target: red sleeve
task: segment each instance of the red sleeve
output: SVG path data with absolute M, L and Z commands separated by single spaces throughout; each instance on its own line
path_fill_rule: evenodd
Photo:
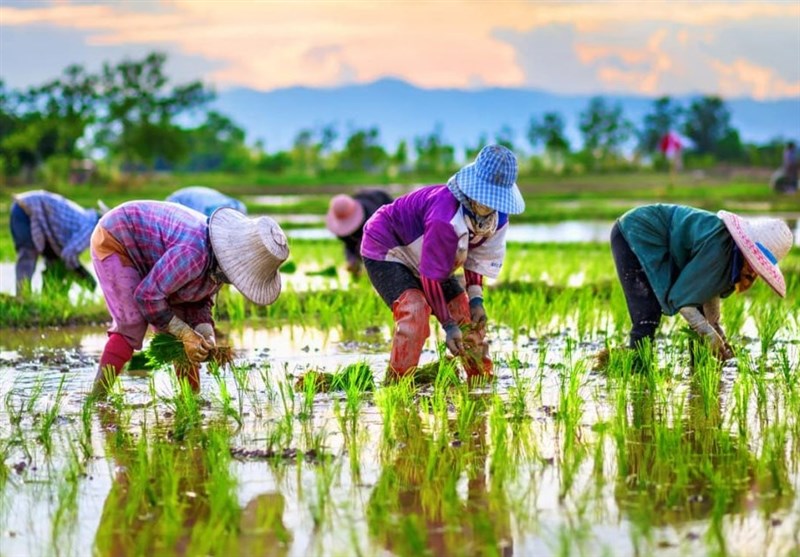
M 483 277 L 481 274 L 465 269 L 464 272 L 465 280 L 467 287 L 472 286 L 483 286 Z
M 433 312 L 437 319 L 443 326 L 448 322 L 453 320 L 449 312 L 442 288 L 441 283 L 437 281 L 420 276 L 426 298 Z

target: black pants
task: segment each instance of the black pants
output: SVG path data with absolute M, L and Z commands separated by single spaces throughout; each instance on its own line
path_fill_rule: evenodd
M 380 261 L 364 258 L 364 265 L 372 285 L 387 305 L 391 308 L 393 304 L 405 290 L 412 289 L 423 290 L 422 283 L 406 265 L 395 262 Z M 447 303 L 465 291 L 457 277 L 451 277 L 442 283 L 443 294 Z
M 632 323 L 632 328 L 630 334 L 630 347 L 635 348 L 640 341 L 645 338 L 653 339 L 661 318 L 662 312 L 661 307 L 641 264 L 620 231 L 618 223 L 615 223 L 611 231 L 610 242 L 618 276 L 623 289 Z

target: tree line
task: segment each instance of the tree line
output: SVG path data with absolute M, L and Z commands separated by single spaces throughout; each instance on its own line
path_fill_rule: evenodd
M 458 166 L 456 147 L 445 140 L 441 127 L 398 144 L 391 152 L 382 145 L 379 127 L 352 129 L 343 134 L 334 124 L 300 130 L 290 149 L 269 152 L 260 140 L 248 145 L 245 131 L 227 116 L 207 108 L 215 93 L 199 80 L 173 86 L 165 72 L 166 55 L 153 52 L 142 59 L 106 64 L 95 74 L 76 64 L 66 68 L 61 76 L 41 85 L 21 90 L 9 90 L 0 80 L 0 175 L 17 181 L 64 180 L 76 162 L 89 158 L 100 160 L 109 172 L 139 173 L 157 170 L 242 173 L 254 171 L 322 176 L 335 173 L 422 174 L 447 172 Z M 700 96 L 685 107 L 670 97 L 657 98 L 639 126 L 626 117 L 621 106 L 601 97 L 592 98 L 577 120 L 583 144 L 577 149 L 568 141 L 564 116 L 554 111 L 531 117 L 524 132 L 525 146 L 516 142 L 516 132 L 506 124 L 492 138 L 484 134 L 464 150 L 465 159 L 471 159 L 490 139 L 520 153 L 536 153 L 523 158 L 525 172 L 567 173 L 638 168 L 645 163 L 659 167 L 665 165 L 657 146 L 668 130 L 678 131 L 691 141 L 687 153 L 688 165 L 709 166 L 719 161 L 762 166 L 778 166 L 784 141 L 776 139 L 764 145 L 744 144 L 731 122 L 730 110 L 719 96 Z

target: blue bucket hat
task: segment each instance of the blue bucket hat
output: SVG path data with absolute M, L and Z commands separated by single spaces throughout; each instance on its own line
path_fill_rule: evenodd
M 483 148 L 479 153 L 474 162 L 461 168 L 451 179 L 465 196 L 486 206 L 496 211 L 508 214 L 521 214 L 525 208 L 525 202 L 516 183 L 518 168 L 516 157 L 511 150 L 499 145 L 490 145 Z

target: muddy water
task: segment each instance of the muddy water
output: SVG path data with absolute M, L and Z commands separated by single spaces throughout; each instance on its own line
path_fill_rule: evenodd
M 272 544 L 270 555 L 418 554 L 410 542 L 416 523 L 429 533 L 421 547 L 438 554 L 478 553 L 481 547 L 499 547 L 504 555 L 547 555 L 567 546 L 569 553 L 629 555 L 691 555 L 707 553 L 716 529 L 733 555 L 786 555 L 795 547 L 800 520 L 800 473 L 791 438 L 783 455 L 770 462 L 773 479 L 767 480 L 753 461 L 762 439 L 754 413 L 751 448 L 744 450 L 719 415 L 732 405 L 736 368 L 723 369 L 718 410 L 700 411 L 687 369 L 676 368 L 675 391 L 685 391 L 689 397 L 681 431 L 668 424 L 661 434 L 678 431 L 676 450 L 698 457 L 713 453 L 722 480 L 735 484 L 717 520 L 712 520 L 713 494 L 701 470 L 688 469 L 688 478 L 675 476 L 651 447 L 654 428 L 660 424 L 657 401 L 644 395 L 629 401 L 621 413 L 627 425 L 622 440 L 602 433 L 620 412 L 614 386 L 599 373 L 582 373 L 578 391 L 581 407 L 574 429 L 579 441 L 570 449 L 562 438 L 573 430 L 557 418 L 564 404 L 565 372 L 597 350 L 603 341 L 582 344 L 567 340 L 566 334 L 540 339 L 523 337 L 514 342 L 506 329 L 494 333 L 498 380 L 495 389 L 503 399 L 511 401 L 524 386 L 533 390 L 525 396 L 527 418 L 516 425 L 523 432 L 507 441 L 512 452 L 530 444 L 529 454 L 514 462 L 512 473 L 503 483 L 496 478 L 492 427 L 485 417 L 477 419 L 469 440 L 452 433 L 441 457 L 453 462 L 425 481 L 425 460 L 435 447 L 433 417 L 421 412 L 421 421 L 386 455 L 381 414 L 367 395 L 358 417 L 360 449 L 353 453 L 336 417 L 335 395 L 316 395 L 310 426 L 324 437 L 324 449 L 334 457 L 334 479 L 325 495 L 333 510 L 318 527 L 311 516 L 323 477 L 317 466 L 290 464 L 276 466 L 246 459 L 230 464 L 243 521 L 261 506 L 283 508 L 270 536 L 282 532 L 283 544 Z M 51 526 L 63 494 L 58 488 L 69 434 L 78 427 L 80 411 L 105 335 L 100 327 L 54 331 L 37 338 L 19 334 L 4 334 L 0 341 L 0 401 L 27 401 L 41 382 L 42 393 L 33 413 L 46 411 L 63 379 L 65 392 L 55 429 L 55 450 L 49 459 L 34 440 L 30 462 L 15 448 L 5 463 L 29 462 L 27 470 L 12 473 L 0 495 L 0 551 L 4 555 L 50 555 L 57 546 L 63 555 L 87 555 L 105 544 L 104 534 L 114 520 L 113 506 L 119 491 L 120 455 L 110 450 L 109 434 L 96 413 L 92 419 L 92 456 L 78 484 L 76 515 L 54 544 Z M 267 329 L 246 326 L 227 331 L 226 341 L 237 348 L 237 362 L 253 366 L 247 376 L 251 393 L 244 396 L 244 424 L 230 435 L 232 447 L 260 448 L 281 417 L 281 403 L 270 384 L 310 369 L 332 370 L 349 363 L 367 361 L 380 377 L 387 360 L 386 332 L 343 343 L 337 333 L 298 327 Z M 122 383 L 131 413 L 129 427 L 135 434 L 151 416 L 137 406 L 151 404 L 149 375 L 125 376 Z M 211 405 L 204 413 L 209 420 L 219 410 L 218 389 L 211 377 L 204 375 L 201 397 Z M 168 371 L 152 372 L 157 395 L 167 398 L 173 390 Z M 670 501 L 663 489 L 672 482 L 688 482 L 690 498 Z M 11 435 L 9 406 L 0 407 L 0 439 Z M 179 478 L 187 492 L 203 494 L 203 483 L 192 475 Z M 381 504 L 391 505 L 390 520 L 374 524 Z M 437 507 L 451 487 L 456 510 Z M 436 359 L 432 338 L 426 347 L 424 361 Z M 794 367 L 798 366 L 797 345 L 788 345 Z M 502 362 L 521 360 L 519 375 Z M 22 422 L 34 439 L 35 419 Z M 152 411 L 164 415 L 169 411 L 161 400 Z M 292 446 L 302 447 L 299 422 Z M 235 394 L 236 384 L 228 374 L 225 385 Z M 448 515 L 446 524 L 429 512 Z M 767 395 L 778 402 L 777 391 Z

